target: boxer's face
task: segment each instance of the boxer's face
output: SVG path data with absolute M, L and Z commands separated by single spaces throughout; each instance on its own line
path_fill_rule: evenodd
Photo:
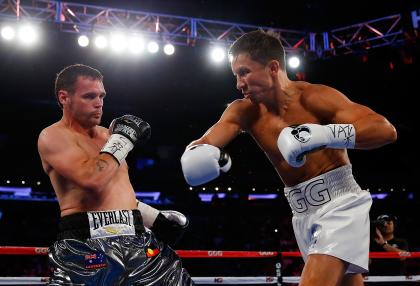
M 79 76 L 75 84 L 74 93 L 68 96 L 68 105 L 71 115 L 79 122 L 86 127 L 90 127 L 101 124 L 100 123 L 102 115 L 103 101 L 106 94 L 102 81 L 95 79 L 89 77 Z
M 260 102 L 265 94 L 272 88 L 273 84 L 272 76 L 269 69 L 267 65 L 264 65 L 258 62 L 251 59 L 248 53 L 242 53 L 233 58 L 231 66 L 233 74 L 236 78 L 236 85 L 237 89 L 241 91 L 244 97 L 256 103 Z

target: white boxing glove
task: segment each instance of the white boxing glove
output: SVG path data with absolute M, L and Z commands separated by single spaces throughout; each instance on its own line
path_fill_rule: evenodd
M 306 159 L 305 154 L 314 151 L 324 148 L 345 149 L 345 148 L 349 149 L 354 148 L 356 138 L 355 127 L 351 124 L 331 124 L 327 125 L 309 124 L 303 124 L 297 126 L 284 128 L 278 137 L 277 144 L 280 151 L 285 160 L 293 167 L 297 168 L 303 166 Z
M 220 175 L 220 171 L 227 172 L 230 168 L 232 164 L 230 156 L 228 154 L 217 147 L 207 144 L 192 145 L 185 151 L 181 158 L 181 163 L 183 172 L 185 179 L 189 185 L 194 186 L 200 185 L 208 182 L 216 178 Z

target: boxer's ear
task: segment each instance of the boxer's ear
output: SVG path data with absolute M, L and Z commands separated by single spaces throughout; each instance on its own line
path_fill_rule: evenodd
M 61 106 L 64 106 L 68 101 L 69 97 L 69 93 L 67 91 L 63 90 L 59 90 L 57 96 L 57 98 Z
M 276 76 L 277 76 L 278 73 L 280 69 L 280 63 L 276 60 L 272 60 L 270 61 L 269 61 L 267 65 L 269 69 L 271 75 Z

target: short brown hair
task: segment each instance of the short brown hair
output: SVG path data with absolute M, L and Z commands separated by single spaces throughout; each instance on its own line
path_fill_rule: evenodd
M 89 77 L 93 79 L 97 79 L 101 81 L 103 80 L 103 76 L 98 70 L 86 65 L 80 64 L 75 64 L 66 67 L 59 72 L 56 77 L 55 84 L 55 93 L 58 104 L 61 108 L 63 107 L 59 100 L 58 95 L 59 90 L 65 90 L 70 93 L 74 93 L 74 86 L 76 82 L 78 77 L 81 76 Z
M 275 33 L 270 31 L 266 32 L 262 30 L 254 30 L 243 35 L 236 40 L 231 46 L 229 50 L 229 54 L 235 57 L 241 53 L 247 53 L 250 55 L 251 59 L 265 65 L 271 60 L 275 60 L 279 61 L 281 68 L 285 71 L 285 51 L 280 39 L 279 35 Z

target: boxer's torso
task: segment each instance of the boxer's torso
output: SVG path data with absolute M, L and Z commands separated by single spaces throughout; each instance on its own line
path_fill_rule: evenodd
M 128 172 L 128 167 L 125 162 L 120 166 L 117 172 L 103 189 L 99 191 L 85 189 L 69 179 L 61 175 L 43 160 L 43 166 L 49 176 L 57 196 L 60 206 L 62 216 L 78 212 L 98 210 L 127 209 L 133 209 L 136 207 L 134 191 L 129 179 Z M 78 133 L 71 129 L 59 124 L 54 124 L 47 128 L 61 128 L 60 133 L 73 143 L 82 154 L 86 156 L 86 160 L 98 156 L 102 147 L 106 142 L 109 136 L 107 129 L 97 126 L 93 136 Z M 59 145 L 59 141 L 50 143 Z
M 277 139 L 282 129 L 291 125 L 310 123 L 324 124 L 303 105 L 305 93 L 312 85 L 308 83 L 299 82 L 295 82 L 287 101 L 282 102 L 278 105 L 280 110 L 270 110 L 263 104 L 255 104 L 248 100 L 239 100 L 239 105 L 246 110 L 240 113 L 245 115 L 247 119 L 240 122 L 245 122 L 243 128 L 253 137 L 260 147 L 266 154 L 286 186 L 292 186 L 311 178 L 343 165 L 348 164 L 349 160 L 345 149 L 325 149 L 307 154 L 307 160 L 304 166 L 300 168 L 293 168 L 283 158 L 277 146 Z

